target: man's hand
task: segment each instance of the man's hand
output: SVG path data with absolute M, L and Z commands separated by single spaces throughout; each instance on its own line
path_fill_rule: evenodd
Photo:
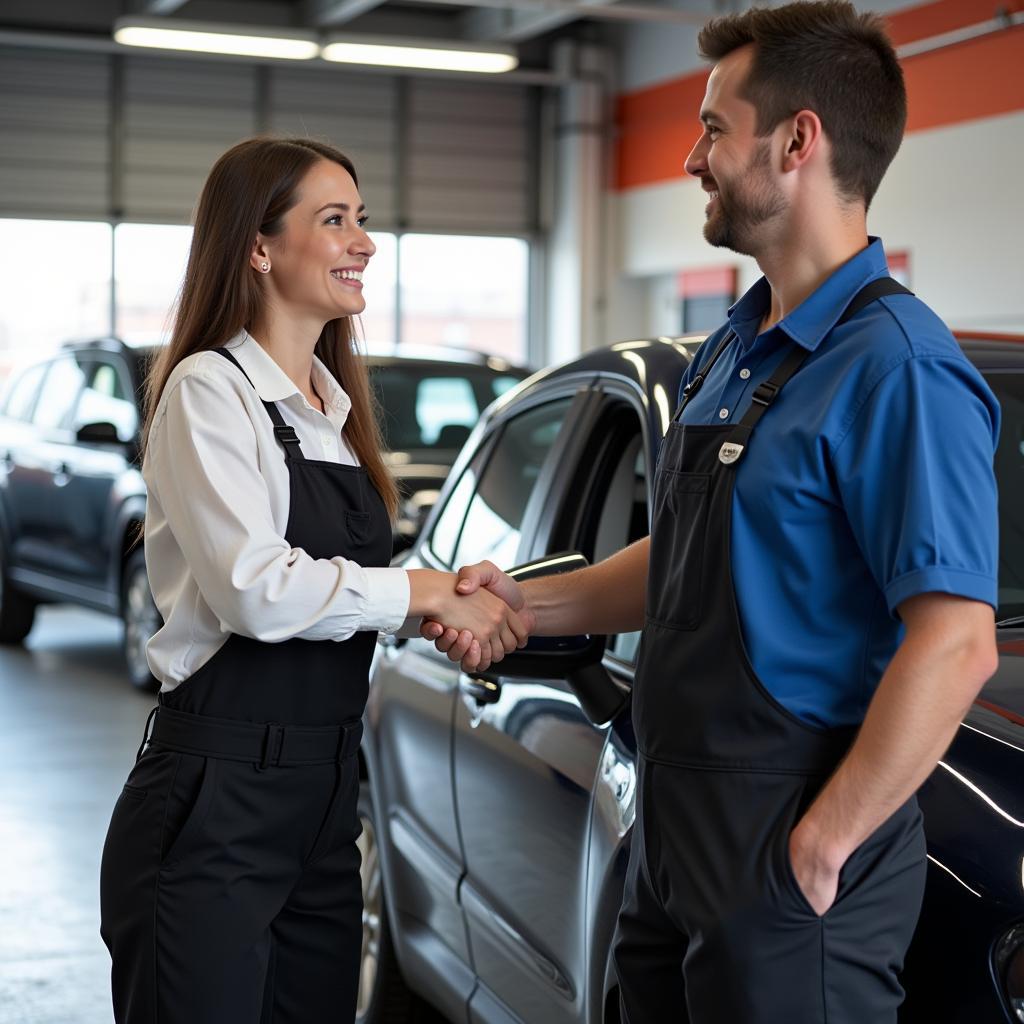
M 788 854 L 796 882 L 811 907 L 819 917 L 824 915 L 833 904 L 837 896 L 841 863 L 833 863 L 822 851 L 820 845 L 808 837 L 806 824 L 802 822 L 795 827 L 788 840 Z
M 518 583 L 491 562 L 486 560 L 460 569 L 456 590 L 459 595 L 468 596 L 483 588 L 500 598 L 515 612 L 528 632 L 534 628 L 535 618 L 527 606 L 522 590 Z M 447 628 L 435 620 L 424 620 L 421 626 L 421 635 L 426 639 L 434 642 L 438 650 L 446 654 L 451 661 L 459 662 L 464 672 L 485 671 L 495 659 L 489 650 L 481 646 L 470 631 Z M 519 646 L 525 646 L 525 640 Z

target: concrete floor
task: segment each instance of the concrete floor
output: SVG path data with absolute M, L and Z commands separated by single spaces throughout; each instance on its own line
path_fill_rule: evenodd
M 102 843 L 114 802 L 133 762 L 147 715 L 156 697 L 135 692 L 125 678 L 120 652 L 121 627 L 117 619 L 61 606 L 42 608 L 25 647 L 0 647 L 0 989 L 0 1024 L 109 1024 L 112 1020 L 108 987 L 109 959 L 99 936 L 98 876 Z
M 99 870 L 102 847 L 112 808 L 136 756 L 147 715 L 156 702 L 155 695 L 135 691 L 126 679 L 121 653 L 121 625 L 116 618 L 65 606 L 42 607 L 25 646 L 0 646 L 0 1024 L 113 1024 L 109 987 L 109 957 L 99 935 Z M 424 1008 L 417 1024 L 446 1024 L 444 1018 Z

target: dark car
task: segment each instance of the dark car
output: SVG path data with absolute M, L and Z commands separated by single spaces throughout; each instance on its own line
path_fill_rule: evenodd
M 124 650 L 128 676 L 135 687 L 154 688 L 144 648 L 161 621 L 150 594 L 142 548 L 137 543 L 145 513 L 145 486 L 138 468 L 141 387 L 153 348 L 133 348 L 114 338 L 66 345 L 57 355 L 27 368 L 11 382 L 0 404 L 0 642 L 18 643 L 30 632 L 38 603 L 71 602 L 122 616 L 124 623 Z M 481 409 L 528 374 L 499 360 L 467 355 L 465 361 L 368 357 L 373 378 L 384 401 L 386 432 L 393 448 L 389 456 L 403 494 L 403 513 L 395 539 L 397 549 L 408 547 Z
M 369 355 L 367 361 L 382 412 L 385 446 L 390 467 L 403 494 L 396 534 L 396 550 L 404 550 L 414 541 L 456 458 L 485 407 L 528 376 L 530 372 L 496 357 L 487 357 L 467 352 L 458 360 Z
M 58 354 L 23 371 L 7 390 L 0 411 L 0 642 L 19 643 L 30 631 L 38 603 L 67 601 L 123 616 L 124 645 L 129 677 L 136 686 L 149 686 L 153 683 L 145 656 L 145 644 L 159 624 L 150 594 L 141 546 L 136 544 L 145 513 L 145 488 L 138 466 L 140 417 L 138 400 L 152 348 L 133 349 L 112 338 L 64 346 Z
M 469 677 L 422 639 L 382 638 L 374 664 L 363 752 L 364 887 L 366 894 L 362 1021 L 400 1020 L 425 998 L 452 1021 L 600 1024 L 620 1019 L 610 952 L 635 814 L 637 750 L 628 707 L 639 634 L 534 641 L 482 677 Z M 903 1021 L 966 1024 L 1024 1021 L 1024 506 L 1024 343 L 964 340 L 961 345 L 999 395 L 1004 418 L 996 466 L 1001 489 L 1000 665 L 921 793 L 929 850 L 929 879 L 922 919 L 906 965 Z M 548 572 L 602 559 L 647 533 L 652 467 L 698 338 L 620 343 L 533 378 L 493 407 L 468 441 L 420 537 L 402 564 L 452 569 L 488 557 L 503 566 L 538 562 L 532 572 Z

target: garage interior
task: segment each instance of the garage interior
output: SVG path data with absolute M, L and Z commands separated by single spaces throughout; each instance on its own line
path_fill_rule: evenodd
M 0 0 L 0 393 L 24 366 L 56 354 L 67 341 L 118 338 L 134 348 L 165 342 L 188 251 L 194 203 L 213 161 L 238 140 L 260 134 L 314 136 L 340 147 L 355 162 L 377 252 L 368 272 L 361 331 L 367 352 L 383 356 L 435 356 L 533 372 L 613 344 L 708 333 L 761 274 L 752 259 L 709 247 L 702 237 L 705 197 L 682 164 L 701 131 L 697 116 L 708 75 L 696 52 L 696 34 L 708 18 L 751 6 L 743 0 Z M 109 959 L 98 933 L 98 864 L 111 809 L 155 698 L 125 681 L 120 618 L 68 604 L 42 604 L 26 643 L 0 647 L 0 1024 L 110 1024 Z M 869 229 L 884 240 L 890 270 L 956 331 L 1024 336 L 1020 243 L 1024 214 L 1024 2 L 1020 0 L 858 0 L 856 7 L 885 15 L 906 75 L 910 107 L 906 138 L 869 212 Z M 311 43 L 316 56 L 296 60 L 144 48 L 117 41 L 117 30 L 132 25 L 214 31 Z M 322 45 L 365 42 L 514 58 L 513 70 L 486 73 L 334 62 L 319 55 Z

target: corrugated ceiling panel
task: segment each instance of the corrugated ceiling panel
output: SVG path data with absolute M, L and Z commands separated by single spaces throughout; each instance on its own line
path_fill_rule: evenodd
M 529 90 L 525 87 L 316 69 L 271 68 L 144 55 L 122 57 L 122 166 L 112 187 L 110 166 L 111 82 L 115 58 L 105 55 L 0 49 L 0 216 L 121 216 L 129 220 L 187 222 L 212 163 L 229 147 L 265 125 L 272 133 L 309 135 L 330 141 L 353 159 L 359 173 L 361 190 L 378 229 L 528 232 L 532 230 L 534 175 Z M 257 110 L 261 76 L 267 80 L 266 110 Z M 406 181 L 396 181 L 403 167 Z
M 353 161 L 359 178 L 360 191 L 378 229 L 394 228 L 395 218 L 395 158 L 397 131 L 397 91 L 395 78 L 383 75 L 350 75 L 343 72 L 286 70 L 274 68 L 270 80 L 270 130 L 276 134 L 311 136 L 333 144 Z
M 0 216 L 106 217 L 109 206 L 109 133 L 110 57 L 41 50 L 28 51 L 0 48 Z
M 530 232 L 533 204 L 528 200 L 535 176 L 530 165 L 530 97 L 525 87 L 412 79 L 409 86 L 407 221 L 410 230 L 452 230 Z
M 206 177 L 215 160 L 233 144 L 255 133 L 256 69 L 243 65 L 132 57 L 124 62 L 124 156 L 122 206 L 125 217 L 136 220 L 188 220 Z

